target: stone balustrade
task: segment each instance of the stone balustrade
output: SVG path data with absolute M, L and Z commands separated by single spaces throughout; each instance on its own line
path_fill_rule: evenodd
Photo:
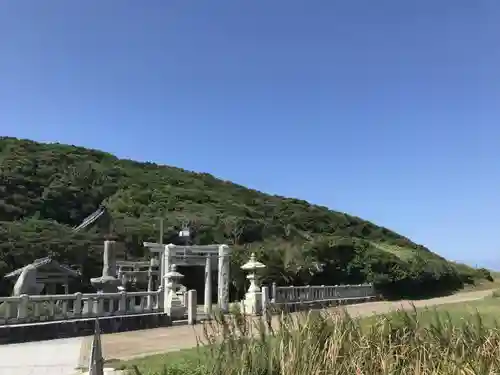
M 350 300 L 367 300 L 376 298 L 376 293 L 372 284 L 349 285 L 321 286 L 276 286 L 274 283 L 271 290 L 271 302 L 275 304 L 291 304 L 296 303 L 319 302 L 339 301 Z
M 7 325 L 47 321 L 79 319 L 93 317 L 100 317 L 158 312 L 163 311 L 163 306 L 159 306 L 159 291 L 143 292 L 97 293 L 84 294 L 78 293 L 67 295 L 22 295 L 18 297 L 0 297 L 0 325 Z

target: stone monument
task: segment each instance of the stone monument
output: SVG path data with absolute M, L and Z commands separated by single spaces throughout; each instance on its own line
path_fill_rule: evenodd
M 260 314 L 262 311 L 262 294 L 256 275 L 257 270 L 267 267 L 265 265 L 257 261 L 254 253 L 252 253 L 249 261 L 242 266 L 241 265 L 241 269 L 250 272 L 247 277 L 250 281 L 250 285 L 241 306 L 245 314 L 256 315 Z
M 116 249 L 117 243 L 113 240 L 106 240 L 104 243 L 103 262 L 102 277 L 92 278 L 90 281 L 92 285 L 96 288 L 98 292 L 103 293 L 111 293 L 118 292 L 118 287 L 122 284 L 121 280 L 116 277 Z
M 29 295 L 39 295 L 44 288 L 44 284 L 37 283 L 37 269 L 32 265 L 28 265 L 23 269 L 16 282 L 13 288 L 12 296 Z
M 164 311 L 173 319 L 179 319 L 183 318 L 186 312 L 186 309 L 176 292 L 179 280 L 184 276 L 175 270 L 177 265 L 173 264 L 170 267 L 170 271 L 164 275 L 166 281 L 166 285 L 164 303 Z

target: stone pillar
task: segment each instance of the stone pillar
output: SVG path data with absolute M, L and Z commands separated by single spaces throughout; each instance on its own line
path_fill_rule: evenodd
M 73 312 L 74 316 L 79 317 L 82 313 L 83 308 L 82 303 L 82 293 L 78 292 L 76 293 L 75 294 L 75 299 L 73 307 Z
M 20 296 L 20 297 L 17 314 L 17 319 L 20 320 L 26 319 L 28 316 L 28 312 L 29 296 L 25 294 L 24 294 Z
M 64 294 L 68 295 L 69 293 L 69 286 L 68 282 L 67 282 L 63 284 L 64 290 Z
M 120 298 L 118 304 L 118 310 L 121 314 L 125 314 L 127 311 L 127 295 L 125 291 L 121 291 L 120 294 Z
M 116 242 L 111 240 L 104 241 L 103 262 L 102 276 L 97 278 L 93 278 L 90 280 L 92 285 L 96 288 L 98 292 L 103 292 L 108 293 L 117 291 L 121 281 L 116 278 L 116 273 L 117 269 L 116 262 Z
M 102 276 L 107 276 L 116 277 L 116 268 L 117 270 L 116 261 L 116 242 L 111 240 L 105 240 L 104 244 L 103 265 Z
M 189 290 L 187 294 L 187 308 L 188 320 L 188 324 L 194 325 L 196 323 L 197 313 L 197 295 L 196 290 Z
M 155 276 L 157 273 L 155 269 L 159 266 L 160 263 L 159 263 L 157 258 L 156 257 L 152 257 L 150 261 L 149 272 L 148 277 L 152 278 L 151 279 L 151 290 L 157 290 L 158 286 L 159 288 L 158 281 L 159 280 L 156 280 Z M 160 272 L 162 271 L 160 270 L 159 270 Z
M 152 275 L 152 271 L 151 266 L 148 271 L 148 283 L 147 290 L 148 292 L 152 292 L 152 282 L 153 284 Z M 153 307 L 153 297 L 152 295 L 148 295 L 147 298 L 147 306 L 148 310 L 151 310 Z
M 123 285 L 127 282 L 124 279 L 123 269 L 121 265 L 120 267 L 119 265 L 117 273 L 117 277 L 120 281 L 122 284 Z
M 229 247 L 226 245 L 219 246 L 218 263 L 218 306 L 221 312 L 225 313 L 229 312 L 229 286 L 230 258 L 229 260 L 230 252 Z
M 261 288 L 262 292 L 262 301 L 261 312 L 263 319 L 263 321 L 265 328 L 264 328 L 267 334 L 271 334 L 273 333 L 272 326 L 272 319 L 273 307 L 272 300 L 270 300 L 269 291 L 269 287 L 265 286 Z
M 263 286 L 261 289 L 262 297 L 262 315 L 265 316 L 268 314 L 269 310 L 269 289 L 267 286 Z
M 160 281 L 158 301 L 158 308 L 164 307 L 166 299 L 166 296 L 168 292 L 166 288 L 166 274 L 170 271 L 173 249 L 176 246 L 172 244 L 167 244 L 169 245 L 165 245 L 164 250 L 160 254 Z
M 165 245 L 165 249 L 163 253 L 163 261 L 161 265 L 162 269 L 160 270 L 162 275 L 164 275 L 171 270 L 170 269 L 170 268 L 172 264 L 172 256 L 175 249 L 175 245 L 171 244 L 167 244 L 169 245 Z M 166 279 L 162 278 L 161 284 L 164 288 L 165 284 L 165 280 Z
M 206 259 L 205 272 L 205 279 L 204 302 L 204 310 L 205 314 L 210 315 L 211 315 L 212 311 L 212 268 L 211 259 L 210 255 L 207 255 Z

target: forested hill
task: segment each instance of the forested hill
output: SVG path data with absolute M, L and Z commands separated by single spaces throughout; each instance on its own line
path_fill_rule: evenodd
M 0 141 L 0 275 L 43 256 L 51 255 L 66 263 L 83 266 L 85 277 L 94 277 L 100 273 L 102 239 L 110 227 L 125 245 L 124 258 L 148 257 L 141 245 L 143 241 L 157 241 L 159 235 L 158 218 L 164 218 L 164 242 L 178 242 L 177 233 L 183 224 L 188 223 L 193 232 L 193 242 L 202 244 L 215 243 L 229 243 L 234 249 L 232 273 L 236 292 L 241 292 L 244 279 L 238 266 L 252 250 L 268 265 L 264 278 L 282 283 L 307 283 L 334 284 L 373 281 L 383 290 L 401 294 L 441 289 L 452 290 L 487 274 L 486 270 L 477 271 L 468 267 L 453 265 L 425 248 L 390 230 L 361 219 L 300 200 L 268 195 L 203 173 L 195 173 L 172 167 L 122 160 L 104 152 L 60 144 L 43 144 L 25 140 L 2 137 Z M 74 233 L 72 229 L 102 204 L 106 207 L 109 218 L 82 232 Z

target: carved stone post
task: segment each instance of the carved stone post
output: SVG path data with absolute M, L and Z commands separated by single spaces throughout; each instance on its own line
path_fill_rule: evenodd
M 230 258 L 230 251 L 228 245 L 219 245 L 218 264 L 218 306 L 221 312 L 227 313 L 229 310 L 229 288 Z
M 82 293 L 78 292 L 76 293 L 75 294 L 75 298 L 73 307 L 73 311 L 74 317 L 79 317 L 82 313 L 83 306 L 82 305 Z
M 125 291 L 121 291 L 120 293 L 120 297 L 118 307 L 119 305 L 118 310 L 121 314 L 125 314 L 127 311 L 127 295 Z
M 211 315 L 212 311 L 212 267 L 210 255 L 207 255 L 206 259 L 205 272 L 205 279 L 204 302 L 204 310 L 205 314 L 210 315 Z

